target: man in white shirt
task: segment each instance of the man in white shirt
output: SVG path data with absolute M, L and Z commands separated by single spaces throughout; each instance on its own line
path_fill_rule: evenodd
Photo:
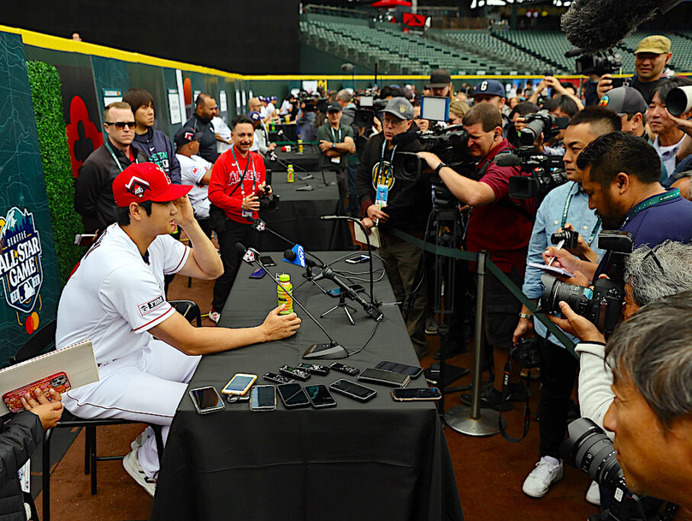
M 212 229 L 209 217 L 209 211 L 210 203 L 208 197 L 208 187 L 213 165 L 198 155 L 200 135 L 191 127 L 183 127 L 175 134 L 174 139 L 177 149 L 176 157 L 181 165 L 181 176 L 182 184 L 193 186 L 187 195 L 192 205 L 195 217 L 207 237 L 211 238 Z
M 60 349 L 86 339 L 91 339 L 101 380 L 65 393 L 63 403 L 70 412 L 82 418 L 116 418 L 161 425 L 165 441 L 172 420 L 202 355 L 288 337 L 298 329 L 300 321 L 295 314 L 280 316 L 278 307 L 270 312 L 263 324 L 253 328 L 232 329 L 220 328 L 195 328 L 166 301 L 164 294 L 164 275 L 174 273 L 209 280 L 217 279 L 223 272 L 223 265 L 215 248 L 197 223 L 187 196 L 191 186 L 173 184 L 161 168 L 151 163 L 139 163 L 127 168 L 113 180 L 113 193 L 117 208 L 117 222 L 108 227 L 82 259 L 65 286 L 59 303 L 57 317 L 56 346 Z M 150 435 L 145 441 L 141 436 L 123 461 L 126 471 L 153 497 L 159 468 L 155 439 Z M 187 233 L 192 247 L 188 247 L 169 235 L 179 225 Z
M 221 154 L 230 149 L 232 144 L 231 137 L 231 129 L 220 116 L 218 106 L 214 109 L 214 116 L 211 122 L 216 138 L 217 153 Z

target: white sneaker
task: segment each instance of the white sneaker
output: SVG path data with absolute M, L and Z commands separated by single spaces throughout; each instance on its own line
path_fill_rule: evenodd
M 219 320 L 221 315 L 220 313 L 213 310 L 210 310 L 208 316 L 208 317 L 212 322 L 217 323 L 218 323 Z
M 148 478 L 144 472 L 138 459 L 138 452 L 139 448 L 137 448 L 127 454 L 123 460 L 123 465 L 126 471 L 138 484 L 144 488 L 147 493 L 153 497 L 155 495 L 156 487 L 156 481 L 150 478 Z
M 600 497 L 600 490 L 597 482 L 592 481 L 587 491 L 586 496 L 586 500 L 591 504 L 597 506 L 601 506 Z
M 538 462 L 535 469 L 528 475 L 523 484 L 522 489 L 525 494 L 534 498 L 540 498 L 546 495 L 552 484 L 563 478 L 564 472 L 563 462 L 552 457 L 548 456 L 544 456 Z
M 132 441 L 130 445 L 132 450 L 136 450 L 140 448 L 146 441 L 149 437 L 149 435 L 147 431 L 147 429 L 145 429 L 136 439 Z

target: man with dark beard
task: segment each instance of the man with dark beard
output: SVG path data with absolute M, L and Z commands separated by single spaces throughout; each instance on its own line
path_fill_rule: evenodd
M 633 234 L 635 248 L 645 244 L 653 247 L 669 239 L 676 242 L 689 243 L 692 239 L 692 202 L 682 198 L 678 190 L 674 189 L 666 191 L 660 183 L 661 165 L 659 157 L 654 148 L 641 138 L 621 132 L 614 132 L 599 137 L 583 150 L 577 160 L 577 165 L 583 172 L 583 188 L 589 198 L 589 208 L 596 209 L 602 220 L 604 230 L 618 229 Z M 607 254 L 597 268 L 596 264 L 578 259 L 565 251 L 550 247 L 544 254 L 544 258 L 556 256 L 558 263 L 572 273 L 580 272 L 590 280 L 597 278 L 607 264 Z

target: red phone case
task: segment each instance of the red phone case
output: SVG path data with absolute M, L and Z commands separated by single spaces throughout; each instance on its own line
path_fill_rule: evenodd
M 15 413 L 24 410 L 20 399 L 28 393 L 35 397 L 35 390 L 40 389 L 44 394 L 48 395 L 48 391 L 51 387 L 61 394 L 71 389 L 69 380 L 65 372 L 59 372 L 20 388 L 6 393 L 2 397 L 3 401 L 11 412 Z

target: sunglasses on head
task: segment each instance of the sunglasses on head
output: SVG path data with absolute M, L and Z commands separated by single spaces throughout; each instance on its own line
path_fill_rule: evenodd
M 106 125 L 112 126 L 116 126 L 118 129 L 123 130 L 126 126 L 130 129 L 134 129 L 136 126 L 136 122 L 132 121 L 128 121 L 130 122 L 105 122 Z

